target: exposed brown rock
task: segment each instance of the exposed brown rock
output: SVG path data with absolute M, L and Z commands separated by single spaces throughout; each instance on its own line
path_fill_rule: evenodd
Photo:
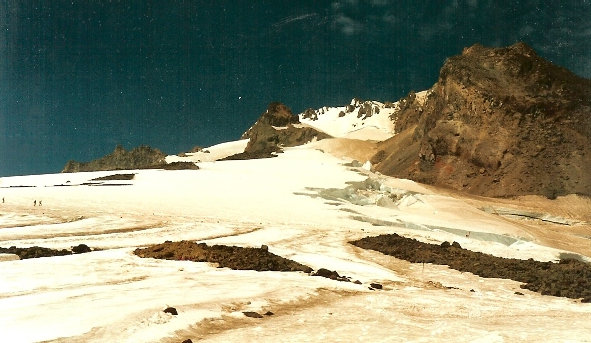
M 267 109 L 252 127 L 242 135 L 241 139 L 250 139 L 243 153 L 228 157 L 227 159 L 243 159 L 273 157 L 275 152 L 280 152 L 282 147 L 289 147 L 304 144 L 315 138 L 318 140 L 331 137 L 330 136 L 311 127 L 297 127 L 293 125 L 299 123 L 299 117 L 293 114 L 289 108 L 282 103 L 274 102 L 269 105 Z
M 150 169 L 154 169 L 175 170 L 196 170 L 201 169 L 193 162 L 188 162 L 182 161 L 180 162 L 176 162 L 166 163 L 166 162 L 159 164 L 151 166 Z
M 383 289 L 383 288 L 382 284 L 376 283 L 370 283 L 370 287 L 374 289 Z
M 310 275 L 314 276 L 318 276 L 327 278 L 333 280 L 345 282 L 351 282 L 350 277 L 338 275 L 340 274 L 337 271 L 331 270 L 324 268 L 320 268 L 315 272 Z
M 36 246 L 25 248 L 17 248 L 16 246 L 12 246 L 9 248 L 4 248 L 0 247 L 0 253 L 11 254 L 18 255 L 20 259 L 25 259 L 46 257 L 61 256 L 84 253 L 93 251 L 88 246 L 84 244 L 80 244 L 80 245 L 73 247 L 72 250 L 62 249 L 60 250 Z
M 172 307 L 168 307 L 162 312 L 167 313 L 168 313 L 172 315 L 178 315 L 178 310 L 177 312 L 176 308 Z
M 119 144 L 112 153 L 98 159 L 88 162 L 69 161 L 63 169 L 62 173 L 95 171 L 116 170 L 143 169 L 158 165 L 162 166 L 166 164 L 165 159 L 166 155 L 159 150 L 148 146 L 140 146 L 135 148 L 130 151 L 126 150 Z
M 314 109 L 310 108 L 307 108 L 303 113 L 302 118 L 304 119 L 317 120 L 318 118 L 318 114 Z
M 263 315 L 259 314 L 258 312 L 250 311 L 243 311 L 245 312 L 241 312 L 247 317 L 252 318 L 263 318 Z
M 313 276 L 319 276 L 335 280 L 341 276 L 337 273 L 339 272 L 329 270 L 325 268 L 319 268 L 314 274 L 313 272 Z
M 420 182 L 453 188 L 475 194 L 500 197 L 530 194 L 544 195 L 550 198 L 571 193 L 591 195 L 591 80 L 584 79 L 539 57 L 531 48 L 521 42 L 506 48 L 488 48 L 478 45 L 465 49 L 461 55 L 449 58 L 441 69 L 439 79 L 424 102 L 418 100 L 413 92 L 400 101 L 400 110 L 395 116 L 397 136 L 381 143 L 380 149 L 386 152 L 374 160 L 381 162 L 374 166 L 376 170 L 388 175 L 412 179 Z
M 299 117 L 293 114 L 291 110 L 284 104 L 277 102 L 273 102 L 268 105 L 266 110 L 259 118 L 252 127 L 241 136 L 241 139 L 251 139 L 256 138 L 258 132 L 261 127 L 267 127 L 271 126 L 280 127 L 285 127 L 295 123 L 299 123 Z
M 188 241 L 172 242 L 169 241 L 164 243 L 151 246 L 147 248 L 139 248 L 134 251 L 137 256 L 148 258 L 154 258 L 174 260 L 188 260 L 198 262 L 204 262 L 217 263 L 219 267 L 225 267 L 237 270 L 280 271 L 302 271 L 308 273 L 313 270 L 309 267 L 274 254 L 263 248 L 245 248 L 233 246 L 215 245 L 209 246 L 204 243 L 197 243 Z
M 198 170 L 199 168 L 194 162 L 177 162 L 167 163 L 165 159 L 166 155 L 159 150 L 146 146 L 142 146 L 135 148 L 130 151 L 125 150 L 120 144 L 115 148 L 114 152 L 99 159 L 88 162 L 83 162 L 69 161 L 64 168 L 63 173 L 97 171 L 114 170 L 149 169 L 182 170 L 190 169 L 191 170 Z M 116 175 L 93 179 L 93 181 L 106 180 L 128 180 L 133 179 L 134 174 L 118 174 Z
M 99 177 L 91 179 L 91 181 L 102 181 L 121 180 L 133 180 L 135 176 L 136 175 L 132 173 L 130 174 L 118 174 L 108 175 L 103 177 Z
M 487 278 L 499 278 L 510 279 L 525 283 L 519 287 L 547 295 L 557 296 L 577 299 L 583 298 L 583 302 L 591 297 L 591 265 L 582 261 L 573 259 L 562 259 L 557 263 L 536 261 L 532 259 L 524 260 L 498 257 L 461 248 L 457 243 L 447 243 L 438 245 L 421 242 L 395 234 L 364 238 L 350 243 L 364 249 L 370 249 L 414 263 L 429 263 L 441 265 L 447 265 L 451 268 L 463 272 L 469 272 Z
M 72 252 L 75 254 L 87 253 L 92 251 L 92 249 L 88 246 L 85 244 L 79 244 L 79 245 L 72 247 Z

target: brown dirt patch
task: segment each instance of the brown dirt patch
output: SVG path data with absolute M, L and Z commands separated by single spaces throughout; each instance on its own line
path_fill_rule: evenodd
M 313 143 L 314 147 L 334 156 L 338 158 L 349 158 L 357 160 L 362 163 L 371 159 L 371 157 L 377 153 L 377 143 L 372 141 L 366 141 L 354 139 L 342 138 L 327 138 Z
M 243 318 L 239 318 L 225 314 L 217 318 L 208 318 L 193 325 L 188 329 L 177 331 L 174 336 L 161 340 L 167 343 L 179 342 L 190 337 L 193 341 L 197 341 L 208 338 L 212 338 L 219 334 L 229 331 L 252 326 L 254 320 L 258 320 L 262 321 L 273 320 L 282 317 L 291 317 L 300 312 L 311 309 L 333 307 L 339 302 L 348 297 L 358 296 L 359 292 L 329 290 L 327 289 L 319 289 L 316 295 L 311 295 L 308 297 L 287 302 L 271 300 L 269 305 L 261 309 L 261 313 L 272 309 L 273 315 L 264 315 L 263 318 L 249 318 L 245 315 Z M 225 312 L 239 311 L 244 304 L 234 304 L 233 308 L 228 308 Z

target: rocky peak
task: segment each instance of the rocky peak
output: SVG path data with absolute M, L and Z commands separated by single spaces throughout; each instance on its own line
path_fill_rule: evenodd
M 127 152 L 124 147 L 120 144 L 118 144 L 115 148 L 114 152 L 113 150 L 113 155 L 123 155 Z
M 538 56 L 532 48 L 523 43 L 518 43 L 505 48 L 487 48 L 477 45 L 465 49 L 461 55 L 449 58 L 441 68 L 438 85 L 456 84 L 468 88 L 473 88 L 483 91 L 493 91 L 497 97 L 526 97 L 529 103 L 540 100 L 544 97 L 562 97 L 564 92 L 572 92 L 572 95 L 582 96 L 580 87 L 569 85 L 573 82 L 577 84 L 584 83 L 588 84 L 589 80 L 585 81 L 563 68 L 554 65 L 548 61 Z M 451 90 L 445 88 L 441 90 Z
M 299 117 L 293 114 L 289 107 L 279 102 L 273 102 L 268 105 L 267 109 L 260 117 L 251 128 L 242 135 L 240 139 L 250 139 L 244 152 L 226 159 L 243 159 L 267 157 L 272 157 L 276 152 L 280 152 L 282 147 L 294 146 L 304 144 L 313 139 L 323 139 L 330 136 L 311 127 L 297 127 L 293 125 L 300 123 Z
M 294 115 L 289 107 L 279 102 L 273 102 L 268 105 L 267 109 L 260 118 L 260 122 L 274 126 L 281 127 L 288 126 L 286 125 L 299 123 L 299 119 L 297 115 Z
M 289 107 L 279 102 L 271 102 L 268 106 L 266 110 L 259 118 L 251 128 L 244 133 L 241 137 L 241 139 L 247 139 L 252 137 L 260 127 L 264 127 L 268 126 L 273 127 L 285 127 L 293 124 L 300 123 L 298 115 L 294 115 Z
M 493 54 L 501 52 L 506 52 L 511 53 L 515 55 L 523 55 L 529 57 L 535 56 L 537 55 L 534 49 L 527 44 L 523 42 L 518 42 L 508 47 L 492 50 L 489 48 L 485 47 L 482 45 L 477 43 L 469 47 L 465 47 L 462 52 L 462 55 L 474 55 Z
M 376 169 L 387 174 L 412 178 L 423 182 L 447 186 L 483 195 L 504 196 L 524 194 L 542 194 L 550 196 L 571 193 L 591 194 L 591 158 L 589 148 L 591 141 L 591 81 L 580 77 L 538 56 L 532 48 L 522 42 L 503 48 L 489 48 L 477 45 L 464 49 L 463 54 L 447 59 L 440 71 L 439 79 L 422 103 L 412 94 L 400 101 L 401 110 L 395 114 L 396 129 L 399 138 L 394 137 L 381 155 L 380 162 Z M 406 152 L 401 152 L 400 137 L 405 137 Z

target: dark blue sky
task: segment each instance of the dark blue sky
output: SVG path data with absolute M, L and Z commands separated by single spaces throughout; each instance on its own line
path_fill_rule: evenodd
M 185 151 L 196 145 L 204 146 L 235 139 L 253 123 L 271 101 L 282 101 L 297 113 L 309 107 L 346 104 L 352 98 L 396 101 L 410 91 L 428 89 L 437 79 L 439 69 L 446 58 L 477 42 L 489 46 L 502 46 L 524 41 L 534 47 L 540 55 L 587 78 L 591 77 L 591 0 L 569 1 L 528 0 L 507 2 L 475 0 L 441 1 L 401 1 L 391 0 L 355 1 L 202 1 L 0 0 L 0 176 L 58 172 L 69 159 L 85 161 L 108 154 L 119 143 L 128 149 L 145 143 L 171 154 Z

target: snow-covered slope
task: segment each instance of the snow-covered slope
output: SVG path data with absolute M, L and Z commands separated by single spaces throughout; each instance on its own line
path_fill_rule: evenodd
M 416 265 L 350 245 L 348 241 L 367 236 L 394 232 L 426 242 L 456 241 L 466 248 L 502 256 L 554 260 L 562 250 L 553 245 L 561 241 L 584 252 L 590 249 L 574 243 L 583 241 L 584 224 L 565 226 L 543 239 L 545 224 L 510 219 L 485 210 L 473 199 L 446 195 L 407 180 L 399 180 L 370 173 L 308 145 L 288 149 L 276 158 L 239 161 L 200 162 L 200 170 L 145 170 L 28 176 L 0 179 L 0 239 L 0 246 L 67 248 L 82 243 L 99 250 L 87 254 L 13 261 L 0 261 L 0 337 L 7 342 L 32 342 L 57 339 L 61 342 L 180 342 L 188 338 L 213 342 L 250 340 L 259 342 L 346 341 L 455 341 L 459 342 L 584 341 L 591 330 L 591 306 L 569 299 L 545 296 L 521 289 L 517 281 L 486 279 L 434 265 Z M 296 273 L 236 271 L 201 263 L 138 258 L 131 252 L 138 246 L 186 239 L 215 244 L 254 246 L 267 245 L 271 252 L 318 269 L 327 268 L 363 282 L 359 285 Z M 134 180 L 87 184 L 94 178 L 117 173 L 135 173 Z M 243 311 L 271 312 L 275 315 L 259 319 L 244 317 Z M 236 142 L 210 150 L 231 151 L 239 148 Z M 379 291 L 367 289 L 370 282 L 378 282 L 385 287 Z M 162 312 L 169 305 L 179 310 L 176 316 Z M 370 177 L 372 188 L 358 186 Z M 43 200 L 43 207 L 33 206 L 33 200 Z
M 250 139 L 241 140 L 226 142 L 215 145 L 201 150 L 197 152 L 184 154 L 184 156 L 170 155 L 166 157 L 166 163 L 179 162 L 212 162 L 236 154 L 244 152 L 245 149 Z
M 308 125 L 327 133 L 334 137 L 378 141 L 386 140 L 394 135 L 394 128 L 395 122 L 390 117 L 399 110 L 399 103 L 383 103 L 376 101 L 361 101 L 357 99 L 353 99 L 349 105 L 338 107 L 325 107 L 315 110 L 309 109 L 299 115 L 301 123 Z M 427 91 L 417 93 L 417 97 L 424 97 Z

